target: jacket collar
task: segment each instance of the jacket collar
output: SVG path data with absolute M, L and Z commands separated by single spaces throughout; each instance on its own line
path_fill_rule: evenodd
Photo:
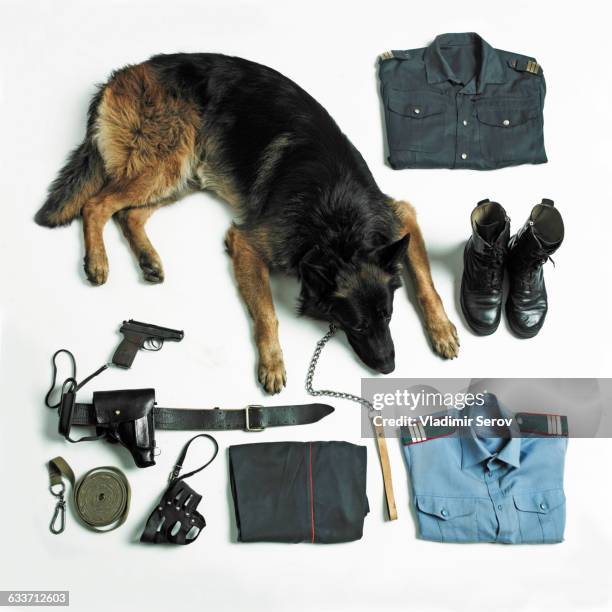
M 457 34 L 444 34 L 437 36 L 433 42 L 425 49 L 424 58 L 428 83 L 438 83 L 446 81 L 460 82 L 443 55 L 442 50 L 443 46 L 472 46 L 479 51 L 480 61 L 477 74 L 468 82 L 464 84 L 463 93 L 482 93 L 487 83 L 501 83 L 506 81 L 504 66 L 496 50 L 476 33 L 459 33 Z

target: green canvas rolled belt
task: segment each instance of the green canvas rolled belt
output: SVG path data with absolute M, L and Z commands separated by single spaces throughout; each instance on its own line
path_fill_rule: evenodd
M 65 523 L 65 503 L 64 496 L 65 488 L 64 479 L 68 480 L 72 488 L 72 493 L 74 510 L 77 516 L 84 525 L 94 531 L 101 532 L 111 531 L 124 523 L 128 516 L 131 496 L 131 489 L 126 477 L 120 470 L 112 466 L 98 467 L 90 470 L 77 481 L 72 469 L 63 457 L 59 456 L 47 462 L 51 492 L 58 500 L 50 526 L 51 533 L 58 534 L 64 531 Z

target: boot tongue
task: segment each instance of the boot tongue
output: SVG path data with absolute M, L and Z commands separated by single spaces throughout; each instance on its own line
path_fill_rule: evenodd
M 494 243 L 504 229 L 505 225 L 502 221 L 495 221 L 490 223 L 483 223 L 475 222 L 476 228 L 479 235 L 484 241 L 490 245 Z

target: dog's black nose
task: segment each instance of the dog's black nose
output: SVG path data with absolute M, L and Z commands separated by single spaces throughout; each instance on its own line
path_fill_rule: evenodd
M 386 361 L 379 365 L 376 369 L 383 374 L 388 374 L 394 371 L 395 367 L 395 364 L 394 359 L 391 359 Z

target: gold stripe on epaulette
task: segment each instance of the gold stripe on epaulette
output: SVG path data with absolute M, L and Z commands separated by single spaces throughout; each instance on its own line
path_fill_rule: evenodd
M 540 67 L 538 63 L 533 60 L 529 60 L 527 64 L 526 71 L 527 71 L 533 74 L 538 74 Z
M 385 51 L 379 55 L 379 59 L 382 60 L 386 60 L 394 58 L 393 51 Z

